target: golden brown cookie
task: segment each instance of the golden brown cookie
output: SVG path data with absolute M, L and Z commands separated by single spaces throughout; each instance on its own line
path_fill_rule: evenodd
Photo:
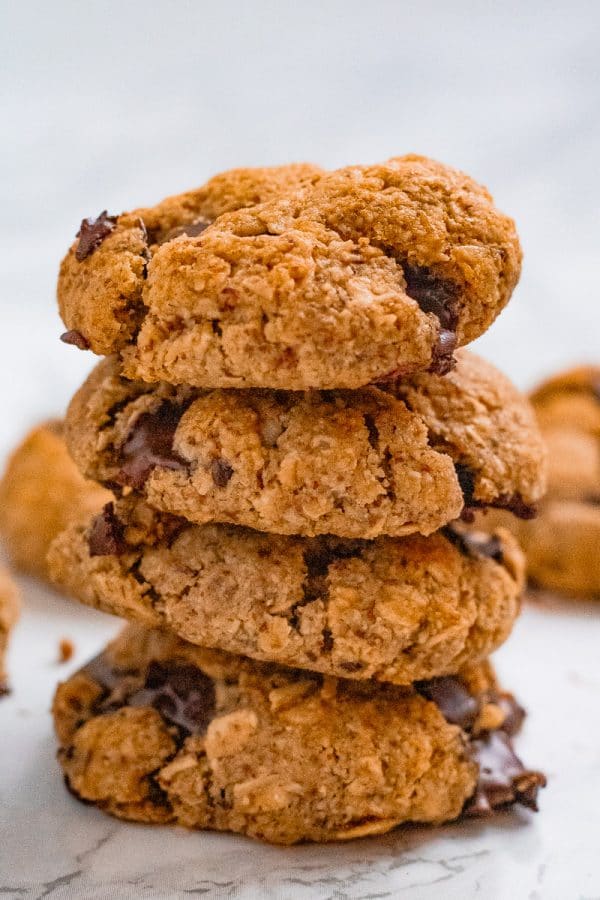
M 87 526 L 74 524 L 56 539 L 49 553 L 49 565 L 55 581 L 83 602 L 123 617 L 173 630 L 186 641 L 256 658 L 354 679 L 374 679 L 406 684 L 418 679 L 454 673 L 468 663 L 484 659 L 507 638 L 519 611 L 525 564 L 516 542 L 505 530 L 493 535 L 450 527 L 430 537 L 380 538 L 374 541 L 346 540 L 329 536 L 310 539 L 269 535 L 232 526 L 197 526 L 154 512 L 144 504 L 127 499 L 107 508 Z
M 84 475 L 111 486 L 140 491 L 152 506 L 198 523 L 222 521 L 276 533 L 370 538 L 383 534 L 431 533 L 459 515 L 465 506 L 497 505 L 527 516 L 545 488 L 544 449 L 529 404 L 493 366 L 464 351 L 459 353 L 456 369 L 444 377 L 428 374 L 354 392 L 207 391 L 126 381 L 114 356 L 100 363 L 71 402 L 66 421 L 66 441 Z
M 164 201 L 155 208 L 86 220 L 60 269 L 58 298 L 69 341 L 100 354 L 121 353 L 125 374 L 130 378 L 204 387 L 335 388 L 356 388 L 383 378 L 428 369 L 444 373 L 452 366 L 452 351 L 483 333 L 506 304 L 520 275 L 521 253 L 513 221 L 496 209 L 488 192 L 465 174 L 423 157 L 405 155 L 373 166 L 352 166 L 329 173 L 307 166 L 225 172 L 198 190 Z
M 7 571 L 0 566 L 0 698 L 9 691 L 7 680 L 5 657 L 10 633 L 19 615 L 20 599 L 17 587 Z
M 549 465 L 548 492 L 535 521 L 517 523 L 498 513 L 491 514 L 487 521 L 494 525 L 500 523 L 514 530 L 526 551 L 529 576 L 535 584 L 567 594 L 600 599 L 600 367 L 588 366 L 568 370 L 552 377 L 533 391 L 531 398 L 548 450 Z M 486 518 L 482 516 L 481 525 L 486 528 Z
M 162 632 L 130 627 L 103 653 L 58 688 L 53 713 L 60 743 L 59 758 L 72 793 L 123 819 L 238 832 L 276 843 L 339 840 L 385 832 L 403 822 L 440 822 L 455 819 L 463 809 L 477 816 L 518 802 L 535 810 L 537 793 L 545 778 L 525 769 L 512 750 L 510 736 L 519 726 L 523 714 L 512 697 L 499 691 L 488 666 L 473 670 L 457 678 L 438 679 L 407 688 L 349 682 L 259 663 L 192 646 Z
M 46 554 L 51 541 L 73 520 L 86 519 L 101 508 L 112 497 L 106 490 L 82 477 L 69 455 L 64 442 L 62 422 L 50 421 L 35 427 L 12 453 L 0 484 L 0 533 L 13 564 L 23 571 L 47 579 Z

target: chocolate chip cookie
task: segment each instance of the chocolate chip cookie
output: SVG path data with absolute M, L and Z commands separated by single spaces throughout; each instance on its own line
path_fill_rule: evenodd
M 451 368 L 453 350 L 483 333 L 507 303 L 520 274 L 521 252 L 513 221 L 497 210 L 488 192 L 465 174 L 424 157 L 403 156 L 373 166 L 352 166 L 328 173 L 310 166 L 225 172 L 194 192 L 167 199 L 153 208 L 85 220 L 60 269 L 58 299 L 69 342 L 103 355 L 119 352 L 128 378 L 205 387 L 305 389 L 357 388 L 376 380 L 428 369 L 442 374 Z
M 99 511 L 111 496 L 106 490 L 82 477 L 69 455 L 64 442 L 62 422 L 52 421 L 41 424 L 33 429 L 11 455 L 0 483 L 0 534 L 13 564 L 23 571 L 47 579 L 46 554 L 50 543 L 72 520 L 87 519 L 93 513 Z
M 600 367 L 586 366 L 562 372 L 545 382 L 532 392 L 531 399 L 549 451 L 548 495 L 540 507 L 539 517 L 533 522 L 510 523 L 502 516 L 502 523 L 516 531 L 526 551 L 529 576 L 535 584 L 567 594 L 600 599 Z M 499 517 L 496 513 L 491 519 L 496 523 Z
M 18 617 L 20 605 L 19 592 L 14 582 L 5 568 L 0 566 L 0 698 L 9 691 L 7 680 L 5 657 L 11 630 Z
M 148 625 L 172 630 L 186 641 L 260 659 L 354 679 L 374 679 L 402 684 L 458 671 L 465 663 L 482 660 L 506 639 L 519 612 L 525 562 L 515 540 L 506 530 L 490 535 L 453 526 L 429 537 L 382 538 L 372 541 L 343 539 L 326 536 L 311 539 L 269 535 L 233 526 L 212 525 L 196 526 L 155 511 L 131 499 L 108 505 L 88 526 L 74 524 L 55 540 L 48 556 L 51 572 L 58 584 L 87 604 Z
M 54 718 L 60 743 L 59 758 L 71 793 L 123 819 L 238 832 L 276 843 L 339 840 L 386 832 L 402 822 L 444 822 L 464 813 L 478 815 L 519 803 L 535 810 L 538 790 L 546 781 L 540 773 L 526 770 L 512 749 L 511 736 L 521 723 L 522 711 L 511 696 L 500 691 L 488 666 L 470 669 L 461 676 L 422 682 L 407 688 L 349 682 L 256 662 L 194 647 L 162 632 L 130 627 L 98 657 L 58 688 L 54 704 Z
M 200 524 L 212 521 L 230 522 L 270 532 L 311 536 L 328 533 L 346 537 L 372 538 L 384 534 L 432 533 L 471 507 L 494 505 L 528 516 L 544 489 L 544 447 L 528 403 L 493 366 L 462 350 L 455 369 L 446 376 L 423 374 L 352 392 L 203 391 L 191 388 L 129 381 L 121 376 L 117 357 L 101 361 L 72 401 L 66 418 L 66 438 L 71 453 L 85 475 L 117 490 L 137 490 L 155 507 Z

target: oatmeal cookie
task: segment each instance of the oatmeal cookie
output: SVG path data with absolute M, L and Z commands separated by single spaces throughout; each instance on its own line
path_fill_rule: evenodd
M 21 570 L 41 578 L 47 579 L 46 554 L 51 541 L 73 520 L 86 519 L 109 501 L 111 495 L 100 486 L 84 479 L 71 459 L 64 443 L 62 422 L 50 421 L 35 427 L 12 453 L 0 483 L 0 534 L 13 564 Z
M 8 692 L 7 677 L 5 659 L 10 633 L 18 617 L 20 605 L 20 601 L 18 589 L 9 574 L 4 568 L 0 566 L 0 697 Z
M 275 533 L 311 536 L 328 533 L 346 537 L 373 538 L 379 535 L 430 534 L 461 514 L 465 507 L 496 505 L 528 517 L 544 488 L 544 447 L 528 403 L 493 366 L 462 350 L 455 370 L 444 377 L 427 374 L 353 392 L 206 391 L 123 379 L 116 357 L 102 361 L 73 399 L 66 418 L 66 438 L 71 453 L 85 475 L 115 489 L 136 489 L 155 507 L 199 524 L 219 520 Z
M 277 843 L 340 840 L 385 832 L 403 822 L 441 822 L 454 819 L 463 811 L 477 815 L 517 803 L 535 809 L 538 790 L 545 780 L 541 774 L 526 770 L 512 749 L 511 735 L 519 726 L 523 714 L 512 697 L 499 691 L 489 666 L 472 670 L 459 677 L 428 681 L 406 688 L 350 682 L 265 664 L 195 647 L 162 632 L 130 627 L 98 657 L 59 687 L 54 701 L 54 717 L 60 745 L 59 756 L 71 793 L 123 819 L 237 832 Z
M 216 177 L 199 190 L 167 200 L 153 208 L 83 221 L 78 237 L 62 263 L 58 286 L 59 307 L 68 331 L 65 339 L 102 355 L 120 352 L 126 376 L 135 379 L 205 387 L 263 387 L 289 390 L 355 388 L 388 377 L 429 369 L 442 373 L 452 368 L 452 350 L 484 333 L 508 301 L 520 274 L 521 252 L 513 221 L 496 209 L 488 192 L 465 174 L 423 157 L 408 155 L 370 166 L 352 166 L 325 174 L 311 166 L 270 170 L 235 170 Z
M 382 538 L 372 541 L 342 539 L 326 536 L 311 539 L 270 535 L 233 526 L 212 525 L 198 526 L 155 512 L 146 505 L 131 499 L 109 506 L 88 525 L 73 525 L 57 538 L 48 554 L 51 571 L 57 583 L 83 602 L 119 616 L 170 629 L 189 642 L 265 660 L 354 679 L 374 679 L 404 684 L 434 676 L 455 673 L 466 663 L 484 659 L 506 639 L 519 612 L 524 578 L 524 559 L 513 537 L 505 530 L 492 535 L 451 526 L 429 537 Z

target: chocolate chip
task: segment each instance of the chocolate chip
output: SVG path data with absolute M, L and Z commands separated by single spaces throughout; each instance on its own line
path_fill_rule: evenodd
M 126 705 L 138 707 L 150 706 L 156 709 L 166 721 L 178 727 L 185 734 L 203 734 L 214 714 L 216 701 L 214 682 L 198 666 L 170 661 L 164 662 L 153 661 L 148 666 L 144 686 L 127 697 Z
M 106 209 L 96 218 L 90 217 L 82 220 L 77 236 L 79 240 L 75 253 L 76 259 L 81 262 L 93 253 L 113 230 L 116 226 L 117 217 L 108 215 Z
M 465 506 L 469 508 L 473 504 L 476 479 L 476 473 L 467 465 L 460 463 L 455 463 L 455 470 L 458 481 L 463 494 Z
M 470 749 L 472 757 L 479 767 L 479 774 L 477 786 L 473 796 L 467 804 L 464 811 L 466 816 L 484 816 L 499 808 L 504 808 L 518 803 L 537 812 L 537 795 L 540 788 L 546 786 L 546 777 L 541 773 L 525 769 L 522 762 L 515 754 L 509 736 L 502 731 L 495 731 L 471 742 Z
M 155 806 L 171 809 L 171 804 L 167 792 L 162 789 L 152 774 L 147 777 L 148 790 L 147 799 Z
M 165 400 L 157 410 L 139 415 L 118 453 L 118 462 L 121 468 L 116 479 L 122 484 L 141 489 L 155 466 L 173 470 L 185 470 L 188 463 L 173 450 L 173 442 L 176 429 L 183 413 L 183 408 Z
M 493 703 L 501 709 L 505 717 L 500 729 L 510 736 L 517 734 L 520 730 L 526 715 L 524 708 L 518 703 L 512 694 L 506 693 L 499 693 L 495 691 L 490 691 L 486 697 L 487 702 Z
M 438 276 L 428 267 L 410 265 L 404 262 L 402 265 L 407 286 L 406 291 L 409 297 L 415 300 L 425 313 L 433 313 L 439 319 L 442 330 L 454 332 L 458 324 L 458 290 L 455 284 Z
M 457 345 L 457 337 L 455 332 L 451 330 L 440 329 L 437 342 L 433 347 L 431 363 L 428 371 L 433 374 L 443 376 L 449 373 L 456 365 L 456 360 L 453 355 Z
M 88 544 L 90 556 L 98 556 L 119 555 L 125 552 L 127 548 L 124 538 L 124 527 L 115 514 L 113 502 L 109 502 L 104 507 L 101 513 L 93 520 L 88 536 Z
M 233 467 L 224 458 L 214 458 L 211 463 L 211 473 L 214 484 L 220 488 L 226 487 L 234 473 Z
M 517 517 L 526 520 L 530 520 L 536 517 L 538 512 L 538 507 L 534 504 L 526 504 L 518 493 L 509 498 L 501 498 L 492 504 L 494 507 L 507 510 Z
M 8 685 L 4 682 L 0 682 L 0 699 L 1 699 L 11 694 L 11 690 Z
M 332 633 L 330 629 L 327 628 L 322 631 L 322 652 L 329 652 L 333 649 L 334 643 Z
M 75 346 L 81 350 L 87 350 L 90 346 L 89 342 L 82 333 L 76 330 L 69 330 L 60 335 L 60 340 L 66 344 Z
M 204 218 L 199 218 L 191 222 L 184 225 L 174 227 L 166 232 L 160 239 L 158 243 L 162 245 L 180 236 L 185 235 L 189 237 L 194 237 L 199 235 L 211 225 L 211 221 Z
M 452 724 L 458 725 L 467 732 L 473 726 L 479 711 L 479 704 L 476 698 L 472 696 L 461 681 L 453 676 L 441 676 L 429 680 L 415 683 L 415 688 L 420 694 L 435 703 L 446 720 Z
M 504 560 L 503 555 L 503 546 L 501 540 L 495 535 L 488 535 L 482 532 L 474 532 L 458 529 L 451 524 L 441 529 L 444 536 L 466 556 L 484 556 L 502 564 Z

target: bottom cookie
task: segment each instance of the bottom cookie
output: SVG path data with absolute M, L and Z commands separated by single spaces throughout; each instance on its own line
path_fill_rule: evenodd
M 0 696 L 9 692 L 7 681 L 5 663 L 5 658 L 10 632 L 18 617 L 20 603 L 18 589 L 8 573 L 4 568 L 0 568 Z
M 518 803 L 535 810 L 538 789 L 546 783 L 543 775 L 525 769 L 512 750 L 511 737 L 519 728 L 524 713 L 510 695 L 499 691 L 489 664 L 470 667 L 459 676 L 437 678 L 408 688 L 351 682 L 201 649 L 160 631 L 129 625 L 106 650 L 57 689 L 53 712 L 60 744 L 59 757 L 69 789 L 78 797 L 124 819 L 237 832 L 276 843 L 340 840 L 385 832 L 404 822 L 442 823 L 464 814 L 480 815 Z

